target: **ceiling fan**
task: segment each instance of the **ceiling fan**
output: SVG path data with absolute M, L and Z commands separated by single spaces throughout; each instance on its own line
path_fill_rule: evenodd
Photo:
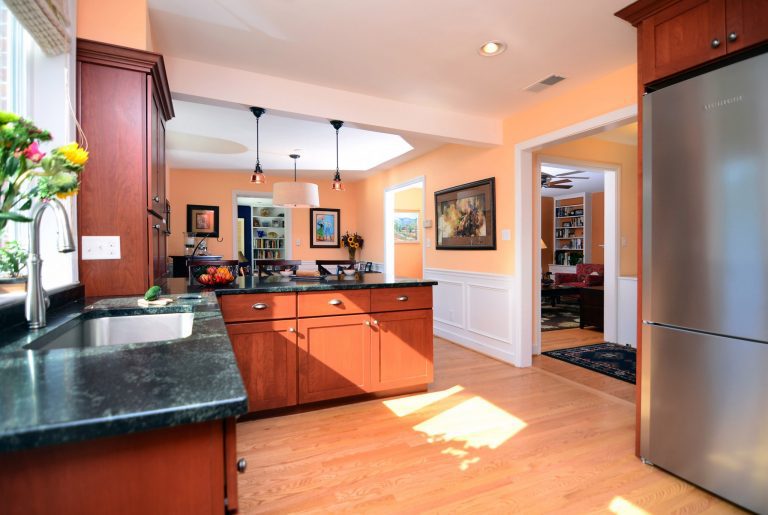
M 541 187 L 546 188 L 569 189 L 573 187 L 571 179 L 581 179 L 585 180 L 589 177 L 581 177 L 576 175 L 584 172 L 579 170 L 557 175 L 553 175 L 542 172 L 541 175 Z M 562 179 L 567 176 L 569 178 Z

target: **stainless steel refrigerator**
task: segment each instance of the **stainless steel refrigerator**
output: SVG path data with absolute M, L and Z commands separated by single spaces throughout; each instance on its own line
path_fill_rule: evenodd
M 762 54 L 660 89 L 645 96 L 643 138 L 643 337 L 641 412 L 641 456 L 651 463 L 755 512 L 768 513 L 768 54 Z

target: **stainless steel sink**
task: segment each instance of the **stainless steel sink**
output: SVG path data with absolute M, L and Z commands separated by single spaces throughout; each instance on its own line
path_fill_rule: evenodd
M 191 335 L 193 326 L 194 313 L 171 313 L 119 316 L 109 316 L 79 320 L 74 325 L 62 327 L 61 330 L 55 331 L 38 340 L 27 345 L 25 349 L 36 350 L 47 350 L 65 348 L 85 348 L 171 340 L 186 338 Z

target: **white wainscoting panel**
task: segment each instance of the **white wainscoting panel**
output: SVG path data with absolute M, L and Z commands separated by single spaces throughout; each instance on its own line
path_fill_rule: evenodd
M 513 276 L 428 268 L 424 272 L 424 278 L 439 281 L 433 292 L 434 330 L 436 335 L 476 351 L 509 363 L 515 363 L 514 347 L 512 339 L 513 331 L 513 297 L 514 280 Z
M 618 343 L 631 345 L 633 347 L 637 347 L 637 277 L 619 277 L 618 280 Z

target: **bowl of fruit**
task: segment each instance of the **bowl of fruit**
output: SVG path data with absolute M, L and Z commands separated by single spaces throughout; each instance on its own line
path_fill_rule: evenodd
M 237 265 L 194 265 L 190 267 L 192 275 L 198 283 L 207 286 L 218 286 L 230 284 L 237 278 Z

